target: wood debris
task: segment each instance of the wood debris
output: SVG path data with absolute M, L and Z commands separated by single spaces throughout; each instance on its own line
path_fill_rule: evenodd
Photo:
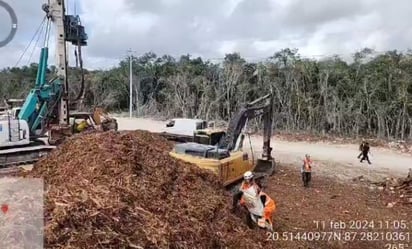
M 371 183 L 386 191 L 391 193 L 395 193 L 397 198 L 400 200 L 399 203 L 410 204 L 412 204 L 412 173 L 411 175 L 412 170 L 410 169 L 407 177 L 403 178 L 387 178 L 383 181 L 377 182 L 373 182 Z
M 72 137 L 45 158 L 37 162 L 28 177 L 43 177 L 46 185 L 45 248 L 54 248 L 263 248 L 265 241 L 265 233 L 254 230 L 249 230 L 242 220 L 230 212 L 230 196 L 225 192 L 217 178 L 213 173 L 170 157 L 168 153 L 173 145 L 159 136 L 145 131 L 121 132 L 110 131 Z

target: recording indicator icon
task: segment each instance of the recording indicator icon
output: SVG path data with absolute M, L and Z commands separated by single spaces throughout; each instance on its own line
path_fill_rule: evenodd
M 0 7 L 6 10 L 10 17 L 11 21 L 11 25 L 9 34 L 4 38 L 2 37 L 0 37 L 0 47 L 2 47 L 8 44 L 14 37 L 17 31 L 18 23 L 17 17 L 14 11 L 9 4 L 4 1 L 0 0 Z

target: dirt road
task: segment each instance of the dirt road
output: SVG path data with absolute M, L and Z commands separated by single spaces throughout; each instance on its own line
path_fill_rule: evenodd
M 408 155 L 382 148 L 371 148 L 372 155 L 371 160 L 373 164 L 369 166 L 367 162 L 362 163 L 356 158 L 359 152 L 357 144 L 343 144 L 341 145 L 322 143 L 296 142 L 284 141 L 275 138 L 272 140 L 273 154 L 277 162 L 287 165 L 296 165 L 296 170 L 299 170 L 303 157 L 306 153 L 310 154 L 316 163 L 314 170 L 314 177 L 318 174 L 335 177 L 341 180 L 347 180 L 362 175 L 370 179 L 375 179 L 385 177 L 403 177 L 407 175 L 408 169 L 412 167 L 412 157 Z M 127 118 L 117 118 L 119 123 L 119 130 L 137 130 L 135 129 L 148 130 L 154 132 L 159 132 L 164 130 L 166 122 L 163 122 L 149 119 L 135 118 L 131 119 Z M 251 143 L 255 157 L 260 155 L 262 150 L 262 140 L 260 136 L 251 136 L 250 140 L 245 138 L 244 145 L 245 149 L 250 150 L 249 144 Z

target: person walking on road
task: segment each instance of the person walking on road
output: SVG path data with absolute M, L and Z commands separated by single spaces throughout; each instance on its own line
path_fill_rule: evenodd
M 304 160 L 303 159 L 303 164 L 301 169 L 302 179 L 304 186 L 304 187 L 308 187 L 311 180 L 311 173 L 313 162 L 311 159 L 310 155 L 306 154 Z
M 359 147 L 360 154 L 359 154 L 357 158 L 360 159 L 362 157 L 363 151 L 363 147 L 364 147 L 366 142 L 363 140 Z
M 369 159 L 370 149 L 369 143 L 367 142 L 366 141 L 362 147 L 362 157 L 360 161 L 362 164 L 364 160 L 367 160 L 368 164 L 372 164 L 371 163 Z

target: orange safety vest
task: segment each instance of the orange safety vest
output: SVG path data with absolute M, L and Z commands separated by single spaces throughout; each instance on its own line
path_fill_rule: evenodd
M 267 218 L 271 224 L 272 222 L 272 215 L 275 211 L 276 210 L 276 206 L 275 201 L 271 198 L 265 193 L 264 192 L 260 192 L 260 196 L 265 196 L 266 198 L 266 200 L 264 204 L 264 212 L 263 216 L 266 220 Z
M 312 164 L 312 160 L 309 159 L 309 160 L 305 158 L 304 161 L 304 171 L 307 172 L 311 172 L 312 167 L 311 164 Z

